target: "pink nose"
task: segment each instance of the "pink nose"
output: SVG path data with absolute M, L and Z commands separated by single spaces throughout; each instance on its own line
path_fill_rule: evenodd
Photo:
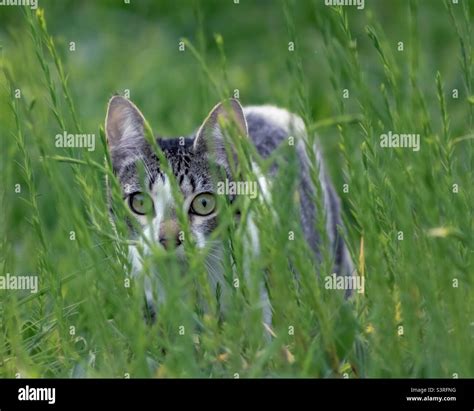
M 165 249 L 169 250 L 170 249 L 175 248 L 182 244 L 180 236 L 179 228 L 178 224 L 176 220 L 168 220 L 160 223 L 159 237 L 159 241 Z

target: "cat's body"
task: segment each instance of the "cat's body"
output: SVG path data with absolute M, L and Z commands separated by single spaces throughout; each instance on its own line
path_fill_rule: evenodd
M 222 104 L 215 107 L 196 133 L 185 139 L 156 139 L 167 160 L 184 198 L 184 204 L 187 209 L 191 231 L 198 248 L 204 248 L 210 235 L 218 223 L 218 212 L 211 207 L 215 202 L 212 197 L 216 191 L 216 182 L 211 170 L 210 162 L 217 164 L 228 180 L 235 180 L 225 148 L 222 119 L 231 119 L 238 127 L 243 136 L 248 135 L 260 155 L 266 158 L 291 135 L 295 138 L 299 167 L 299 192 L 301 224 L 306 240 L 314 252 L 314 259 L 319 258 L 320 235 L 316 230 L 316 210 L 314 196 L 315 191 L 310 176 L 310 162 L 305 143 L 306 133 L 303 121 L 297 116 L 285 110 L 270 106 L 255 106 L 242 108 L 236 100 L 232 100 L 226 109 Z M 107 136 L 113 167 L 122 188 L 124 197 L 143 229 L 143 234 L 149 241 L 160 244 L 165 248 L 176 248 L 178 255 L 185 259 L 170 183 L 160 168 L 158 159 L 144 137 L 144 118 L 132 103 L 122 97 L 115 97 L 110 101 L 106 124 Z M 353 267 L 345 244 L 338 231 L 341 224 L 339 200 L 326 174 L 319 151 L 314 147 L 319 169 L 319 178 L 323 195 L 322 203 L 325 207 L 327 235 L 332 245 L 335 272 L 341 275 L 352 275 Z M 224 275 L 215 258 L 209 258 L 209 280 L 214 289 L 218 286 L 225 288 Z M 255 165 L 260 196 L 271 203 L 271 188 L 273 173 L 263 176 Z M 248 226 L 248 256 L 256 256 L 260 251 L 258 230 L 249 217 Z M 271 322 L 271 308 L 267 291 L 262 283 L 262 298 L 265 323 Z M 142 257 L 132 245 L 130 255 L 135 272 L 141 271 Z M 146 173 L 146 187 L 142 187 L 136 161 L 142 162 Z M 154 299 L 151 285 L 146 292 L 149 303 Z M 143 204 L 151 198 L 152 211 L 144 209 Z M 215 256 L 221 252 L 218 242 L 211 254 Z M 139 233 L 131 229 L 131 237 L 140 238 Z M 158 298 L 166 298 L 161 290 L 157 290 Z
M 318 248 L 320 243 L 320 235 L 316 230 L 316 210 L 314 197 L 315 192 L 310 175 L 310 160 L 306 148 L 305 141 L 307 137 L 303 120 L 298 116 L 283 109 L 272 106 L 250 106 L 243 109 L 247 121 L 249 136 L 262 157 L 266 158 L 277 148 L 291 136 L 295 137 L 297 154 L 300 168 L 299 173 L 299 190 L 301 225 L 306 239 L 316 256 L 319 256 Z M 313 147 L 314 153 L 318 163 L 319 171 L 319 180 L 323 194 L 323 202 L 325 209 L 327 234 L 333 246 L 334 260 L 334 272 L 343 275 L 352 275 L 353 267 L 349 254 L 343 239 L 338 232 L 338 228 L 342 227 L 339 199 L 326 172 L 321 154 L 317 147 Z

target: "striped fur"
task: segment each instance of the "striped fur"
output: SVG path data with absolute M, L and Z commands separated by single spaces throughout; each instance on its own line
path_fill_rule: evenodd
M 348 251 L 339 231 L 342 227 L 339 201 L 325 170 L 321 154 L 317 147 L 313 147 L 314 153 L 307 153 L 307 135 L 302 119 L 286 110 L 271 106 L 253 106 L 242 108 L 236 100 L 230 100 L 230 106 L 242 134 L 247 134 L 262 157 L 266 158 L 291 135 L 295 137 L 299 166 L 299 191 L 301 223 L 306 240 L 314 252 L 314 258 L 319 258 L 321 237 L 316 228 L 317 214 L 315 196 L 316 191 L 311 181 L 311 172 L 316 167 L 323 194 L 322 203 L 325 209 L 327 235 L 332 245 L 334 260 L 334 271 L 340 275 L 352 275 L 353 267 Z M 137 215 L 137 219 L 147 240 L 159 244 L 160 227 L 167 220 L 176 220 L 176 212 L 167 177 L 162 171 L 157 157 L 143 137 L 144 118 L 136 106 L 122 97 L 115 97 L 110 101 L 106 122 L 107 140 L 114 170 L 122 187 L 124 198 L 137 191 L 147 191 L 154 201 L 154 217 L 150 219 Z M 185 139 L 157 139 L 184 197 L 184 203 L 188 206 L 197 192 L 216 192 L 215 182 L 211 176 L 209 163 L 210 155 L 209 139 L 213 140 L 212 148 L 215 162 L 223 168 L 226 178 L 233 179 L 223 141 L 223 136 L 218 119 L 229 114 L 223 111 L 222 105 L 216 105 L 196 133 Z M 198 248 L 204 248 L 210 235 L 217 225 L 218 216 L 200 217 L 190 215 L 190 227 Z M 260 250 L 258 230 L 251 217 L 247 224 L 248 231 L 246 257 L 251 258 L 258 257 Z M 268 175 L 263 175 L 254 163 L 254 171 L 257 176 L 261 199 L 271 204 L 271 185 L 275 169 Z M 215 290 L 219 286 L 225 292 L 224 276 L 219 261 L 211 258 L 208 263 L 210 283 Z M 268 294 L 262 282 L 262 304 L 265 324 L 271 325 L 271 306 Z M 135 274 L 142 270 L 142 257 L 135 247 L 130 247 L 130 258 Z M 166 298 L 162 290 L 154 290 L 149 280 L 146 295 L 150 306 L 154 305 L 153 294 L 158 295 L 158 301 Z M 144 167 L 147 187 L 141 187 L 137 165 L 140 161 Z M 222 245 L 216 244 L 213 251 L 214 257 L 222 252 Z M 140 241 L 140 237 L 130 223 L 130 235 Z M 315 158 L 317 164 L 311 164 L 311 158 Z M 143 248 L 147 254 L 146 244 L 142 243 Z M 161 275 L 157 267 L 157 277 Z M 181 258 L 186 258 L 181 251 Z

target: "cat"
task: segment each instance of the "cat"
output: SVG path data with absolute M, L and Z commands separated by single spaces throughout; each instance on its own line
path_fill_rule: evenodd
M 237 128 L 240 135 L 251 140 L 260 156 L 267 159 L 291 134 L 297 137 L 296 147 L 299 165 L 299 192 L 301 225 L 306 241 L 314 252 L 313 258 L 319 258 L 320 235 L 316 229 L 316 208 L 314 198 L 315 189 L 310 178 L 310 162 L 305 143 L 306 133 L 304 123 L 301 118 L 284 109 L 268 105 L 242 107 L 236 98 L 216 105 L 195 133 L 189 137 L 170 139 L 157 138 L 156 142 L 169 164 L 175 179 L 182 193 L 187 210 L 191 232 L 198 248 L 204 248 L 211 234 L 218 224 L 218 215 L 215 198 L 216 182 L 211 175 L 211 161 L 216 163 L 230 182 L 235 180 L 230 164 L 230 157 L 224 137 L 223 120 L 231 120 Z M 184 260 L 182 239 L 176 214 L 176 209 L 170 183 L 162 169 L 154 150 L 145 138 L 145 119 L 138 108 L 129 100 L 120 96 L 115 96 L 109 101 L 105 124 L 106 136 L 112 167 L 121 187 L 124 200 L 139 224 L 145 238 L 166 250 L 173 249 Z M 314 147 L 319 169 L 319 176 L 326 218 L 326 234 L 331 243 L 334 265 L 333 272 L 343 276 L 351 276 L 354 270 L 350 255 L 338 228 L 342 227 L 338 197 L 325 170 L 320 150 Z M 247 254 L 251 258 L 259 255 L 259 233 L 251 218 L 247 222 L 248 229 Z M 272 175 L 262 176 L 256 165 L 252 162 L 262 197 L 271 203 L 270 190 Z M 271 326 L 272 309 L 268 291 L 262 281 L 261 294 L 264 324 Z M 216 261 L 210 261 L 209 278 L 214 291 L 219 287 L 225 287 L 221 267 L 211 267 Z M 129 252 L 133 270 L 136 274 L 142 270 L 142 257 L 135 246 L 129 246 Z M 145 292 L 148 308 L 155 307 L 153 288 L 148 281 Z M 138 164 L 142 164 L 145 171 L 146 188 L 142 187 Z M 134 224 L 129 224 L 131 238 L 141 238 Z M 167 299 L 162 290 L 158 290 L 158 301 Z

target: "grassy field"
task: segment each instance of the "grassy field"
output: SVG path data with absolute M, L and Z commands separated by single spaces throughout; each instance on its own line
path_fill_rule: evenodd
M 472 38 L 473 0 L 429 0 L 365 1 L 365 8 L 324 6 L 324 1 L 134 1 L 85 2 L 40 0 L 38 11 L 23 7 L 0 7 L 0 127 L 1 151 L 0 276 L 39 276 L 39 292 L 0 290 L 0 377 L 347 377 L 474 377 L 474 303 L 473 230 L 474 190 Z M 216 304 L 207 284 L 202 254 L 189 245 L 189 270 L 186 276 L 177 275 L 176 261 L 168 255 L 156 252 L 145 264 L 163 267 L 169 299 L 152 327 L 143 322 L 142 278 L 130 278 L 124 231 L 114 232 L 109 221 L 105 190 L 105 175 L 111 175 L 102 132 L 108 99 L 115 93 L 126 94 L 139 106 L 156 134 L 177 136 L 192 133 L 215 104 L 225 97 L 238 97 L 243 105 L 271 103 L 301 114 L 313 138 L 318 135 L 334 185 L 342 201 L 348 244 L 360 275 L 365 277 L 365 292 L 345 302 L 341 293 L 325 288 L 324 279 L 331 271 L 326 251 L 320 265 L 311 261 L 299 227 L 294 198 L 295 169 L 288 146 L 280 154 L 289 160 L 276 179 L 271 207 L 258 207 L 245 198 L 243 215 L 253 208 L 261 235 L 262 255 L 250 263 L 254 274 L 268 270 L 275 337 L 268 343 L 262 333 L 257 282 L 243 282 L 233 291 L 231 311 L 222 324 L 213 310 Z M 230 232 L 238 276 L 242 276 L 243 228 L 234 224 L 230 211 L 222 216 L 221 232 Z M 65 132 L 95 134 L 95 150 L 56 147 L 55 137 Z M 381 135 L 391 132 L 420 134 L 420 149 L 381 147 Z M 211 309 L 203 313 L 196 305 L 198 288 Z M 302 274 L 299 286 L 288 269 L 288 259 Z M 241 148 L 240 157 L 249 156 L 248 146 Z

